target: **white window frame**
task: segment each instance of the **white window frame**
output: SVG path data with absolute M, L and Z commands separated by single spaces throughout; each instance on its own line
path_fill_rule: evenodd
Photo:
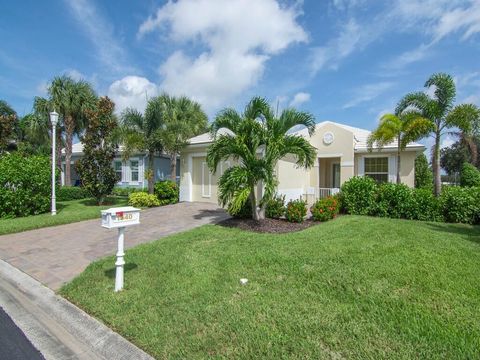
M 211 196 L 211 172 L 209 171 L 208 166 L 206 162 L 202 162 L 202 197 L 206 198 L 210 198 Z M 208 173 L 208 186 L 206 186 L 205 181 L 205 171 L 209 172 Z M 207 194 L 206 189 L 208 189 L 208 193 Z
M 378 154 L 380 155 L 368 156 L 363 157 L 363 176 L 376 175 L 386 175 L 387 177 L 387 181 L 385 182 L 391 182 L 391 178 L 390 174 L 391 174 L 390 168 L 391 170 L 391 165 L 390 156 L 386 155 L 382 155 Z M 387 159 L 387 171 L 385 172 L 368 172 L 366 171 L 365 160 L 368 159 L 372 159 L 374 158 L 383 158 Z
M 125 174 L 124 168 L 125 166 L 124 161 L 123 161 L 120 159 L 114 159 L 113 163 L 114 171 L 115 169 L 115 174 L 117 174 L 117 170 L 115 166 L 116 163 L 121 163 L 120 170 L 121 175 L 119 180 L 117 183 L 117 184 L 121 184 L 124 180 L 124 172 Z
M 127 166 L 128 172 L 128 182 L 131 184 L 137 184 L 141 182 L 140 179 L 140 167 L 141 167 L 139 158 L 130 158 L 128 161 L 128 168 Z M 131 167 L 132 162 L 137 162 L 137 180 L 132 180 L 132 165 Z

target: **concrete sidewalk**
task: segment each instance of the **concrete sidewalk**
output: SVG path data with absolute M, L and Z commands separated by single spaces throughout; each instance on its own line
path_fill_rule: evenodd
M 60 288 L 62 284 L 71 280 L 82 272 L 92 261 L 108 255 L 114 255 L 116 251 L 117 231 L 104 229 L 100 224 L 100 210 L 99 219 L 86 221 L 12 234 L 0 236 L 0 258 L 31 276 L 55 291 Z M 191 229 L 205 224 L 217 222 L 228 218 L 226 212 L 215 204 L 203 203 L 178 203 L 178 204 L 149 209 L 141 212 L 140 219 L 141 224 L 125 229 L 125 247 L 129 248 L 142 243 L 153 241 L 171 234 Z M 128 259 L 128 250 L 125 257 Z
M 93 360 L 100 359 L 107 360 L 153 359 L 153 358 L 98 321 L 64 299 L 58 296 L 51 290 L 7 263 L 0 260 L 0 305 L 24 333 L 29 340 L 42 354 L 47 359 L 88 359 Z

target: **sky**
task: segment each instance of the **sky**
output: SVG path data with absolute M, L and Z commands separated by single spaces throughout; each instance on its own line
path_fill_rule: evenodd
M 397 102 L 408 92 L 422 90 L 426 79 L 434 72 L 446 72 L 454 77 L 457 87 L 457 103 L 468 102 L 480 105 L 480 0 L 296 0 L 180 0 L 176 1 L 25 0 L 3 2 L 0 18 L 0 98 L 12 105 L 20 116 L 31 112 L 34 96 L 45 96 L 48 83 L 54 76 L 66 74 L 76 79 L 85 79 L 92 84 L 99 95 L 107 95 L 113 99 L 118 113 L 127 107 L 134 107 L 143 112 L 147 99 L 165 91 L 175 95 L 186 95 L 201 103 L 211 120 L 220 109 L 230 106 L 241 110 L 252 96 L 262 96 L 281 109 L 291 106 L 312 113 L 318 122 L 328 120 L 371 130 L 376 126 L 381 115 L 393 111 Z M 455 140 L 445 135 L 442 146 L 450 145 Z

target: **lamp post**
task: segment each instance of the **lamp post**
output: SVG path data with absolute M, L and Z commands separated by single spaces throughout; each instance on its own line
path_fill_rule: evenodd
M 51 214 L 52 216 L 56 215 L 56 196 L 55 192 L 56 174 L 55 168 L 56 158 L 56 127 L 58 120 L 59 114 L 56 111 L 50 112 L 50 119 L 52 127 L 52 184 L 51 207 Z

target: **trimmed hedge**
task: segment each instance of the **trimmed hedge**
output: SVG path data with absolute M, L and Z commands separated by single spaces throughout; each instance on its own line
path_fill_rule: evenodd
M 51 197 L 51 162 L 48 156 L 25 156 L 15 153 L 13 154 L 6 154 L 0 157 L 0 218 L 9 218 L 40 214 L 46 212 L 50 209 Z
M 82 187 L 68 186 L 63 186 L 58 189 L 56 197 L 58 201 L 64 201 L 77 200 L 84 199 L 90 197 L 90 196 Z
M 387 183 L 378 185 L 367 177 L 355 177 L 344 183 L 340 196 L 343 202 L 346 213 L 351 214 L 366 215 L 427 221 L 442 221 L 458 223 L 480 224 L 480 187 L 474 187 L 464 188 L 456 186 L 444 187 L 441 195 L 438 199 L 428 189 L 412 189 L 403 184 L 397 184 Z
M 163 180 L 155 183 L 154 188 L 154 192 L 158 199 L 159 199 L 160 205 L 174 204 L 179 202 L 179 188 L 176 182 L 169 180 Z
M 153 207 L 160 206 L 160 202 L 157 197 L 153 194 L 149 194 L 144 192 L 137 192 L 129 194 L 128 204 L 135 207 Z

